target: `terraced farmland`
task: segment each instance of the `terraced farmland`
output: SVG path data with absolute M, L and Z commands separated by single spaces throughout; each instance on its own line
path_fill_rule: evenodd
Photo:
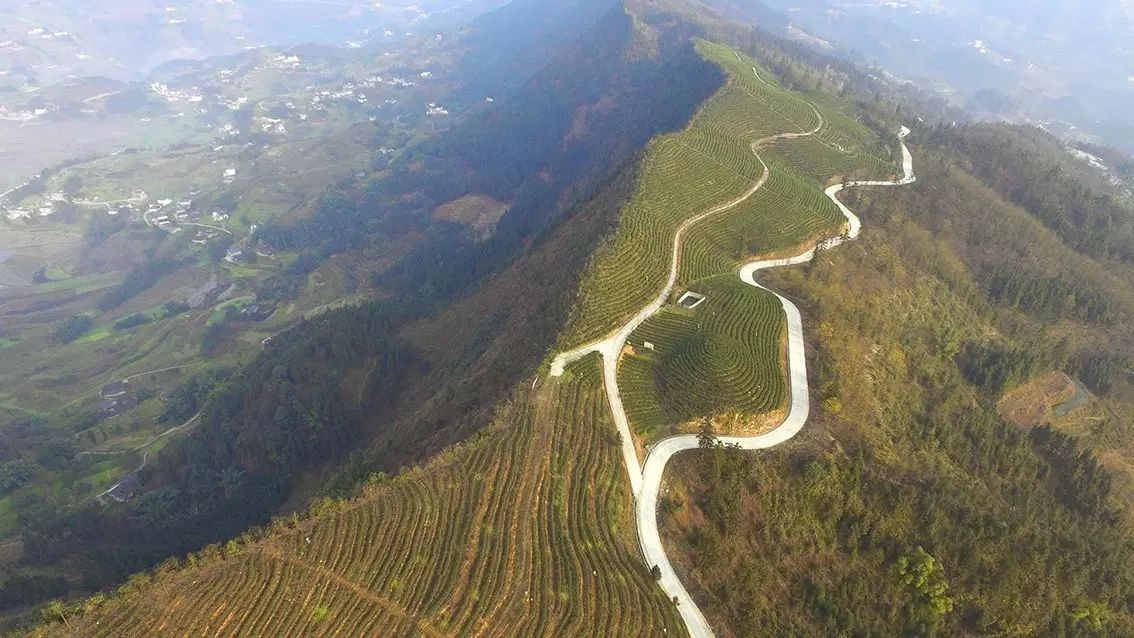
M 628 495 L 603 397 L 597 360 L 593 357 L 575 364 L 565 381 L 521 395 L 502 409 L 494 426 L 472 442 L 381 486 L 343 508 L 217 556 L 202 557 L 197 565 L 155 577 L 142 591 L 115 596 L 93 614 L 70 620 L 72 634 L 87 636 L 226 635 L 536 636 L 561 635 L 657 636 L 682 634 L 681 620 L 637 556 Z
M 619 385 L 627 415 L 636 433 L 649 441 L 673 433 L 676 424 L 727 414 L 756 415 L 772 412 L 784 406 L 787 396 L 783 366 L 783 343 L 785 323 L 780 303 L 772 294 L 748 285 L 731 275 L 723 275 L 699 282 L 690 288 L 708 298 L 691 311 L 677 306 L 667 307 L 649 319 L 631 335 L 629 342 L 635 353 L 624 355 L 619 370 Z
M 562 340 L 562 346 L 572 346 L 600 337 L 624 321 L 647 302 L 665 281 L 677 227 L 685 220 L 706 209 L 739 196 L 752 187 L 764 170 L 749 148 L 755 141 L 776 133 L 808 130 L 816 124 L 816 115 L 807 104 L 792 95 L 759 82 L 748 65 L 743 73 L 738 72 L 732 50 L 702 42 L 698 49 L 711 59 L 732 58 L 727 85 L 707 101 L 685 130 L 656 139 L 649 147 L 635 198 L 622 213 L 620 227 L 610 242 L 597 253 L 584 277 L 578 302 Z
M 845 218 L 812 180 L 801 177 L 786 166 L 774 161 L 769 163 L 771 171 L 765 186 L 743 203 L 693 228 L 683 244 L 678 282 L 686 285 L 704 278 L 730 272 L 747 257 L 782 250 L 810 240 L 831 235 L 845 222 Z
M 560 342 L 563 350 L 603 337 L 645 305 L 665 281 L 677 228 L 684 221 L 716 205 L 736 199 L 752 187 L 763 173 L 763 167 L 752 151 L 753 143 L 778 133 L 808 131 L 819 119 L 809 102 L 769 82 L 770 73 L 753 74 L 754 62 L 718 45 L 702 41 L 698 43 L 699 53 L 722 67 L 728 75 L 727 84 L 706 102 L 685 130 L 656 139 L 648 149 L 635 199 L 623 210 L 618 232 L 595 256 L 584 277 L 577 305 Z M 739 206 L 695 226 L 686 244 L 680 281 L 687 282 L 729 271 L 745 256 L 795 245 L 837 229 L 842 217 L 821 191 L 827 179 L 857 171 L 892 173 L 893 166 L 870 154 L 878 149 L 877 136 L 838 111 L 835 105 L 822 104 L 820 110 L 832 118 L 813 140 L 784 140 L 761 150 L 772 171 L 767 185 Z

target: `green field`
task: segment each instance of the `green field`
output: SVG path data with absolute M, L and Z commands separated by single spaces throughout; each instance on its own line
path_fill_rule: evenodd
M 706 296 L 706 300 L 692 310 L 670 305 L 653 316 L 631 335 L 629 342 L 636 352 L 622 358 L 619 373 L 619 385 L 627 414 L 636 434 L 649 441 L 675 432 L 677 424 L 734 414 L 751 415 L 773 411 L 784 406 L 787 397 L 783 367 L 783 341 L 786 328 L 780 301 L 772 294 L 743 283 L 735 276 L 723 275 L 698 282 L 689 289 Z
M 685 130 L 653 140 L 649 147 L 635 197 L 623 212 L 617 233 L 596 255 L 583 280 L 577 305 L 560 340 L 564 350 L 601 337 L 631 317 L 662 287 L 669 266 L 675 232 L 684 220 L 745 193 L 764 172 L 751 147 L 759 140 L 780 133 L 809 131 L 819 120 L 806 99 L 760 80 L 772 77 L 764 70 L 759 78 L 753 72 L 754 61 L 736 55 L 731 49 L 702 41 L 698 43 L 698 52 L 727 71 L 728 83 L 704 104 Z M 853 172 L 864 163 L 850 160 L 839 149 L 870 158 L 864 168 L 888 174 L 893 170 L 887 162 L 869 154 L 883 150 L 879 137 L 840 112 L 834 105 L 822 104 L 825 126 L 803 151 L 780 157 L 777 150 L 802 142 L 794 139 L 760 148 L 772 172 L 764 187 L 745 202 L 695 226 L 684 247 L 680 281 L 687 282 L 730 271 L 746 256 L 796 245 L 821 234 L 834 234 L 843 217 L 821 191 L 828 178 Z M 823 152 L 813 157 L 807 153 L 814 148 Z

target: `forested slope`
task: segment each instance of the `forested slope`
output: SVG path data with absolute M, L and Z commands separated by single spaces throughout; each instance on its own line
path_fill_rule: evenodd
M 814 383 L 820 393 L 813 428 L 788 450 L 753 455 L 725 450 L 703 451 L 678 460 L 664 519 L 670 541 L 721 635 L 814 634 L 1126 635 L 1134 631 L 1129 530 L 1130 494 L 1128 484 L 1130 446 L 1129 326 L 1134 289 L 1120 271 L 1091 260 L 1089 246 L 1076 243 L 1111 204 L 1080 183 L 1080 201 L 1102 205 L 1052 225 L 1050 218 L 1002 199 L 1000 184 L 1010 182 L 1019 202 L 1050 196 L 1050 187 L 1021 166 L 1059 164 L 1059 154 L 1005 163 L 985 162 L 987 150 L 957 159 L 971 132 L 942 129 L 915 148 L 920 178 L 912 188 L 857 196 L 865 230 L 860 243 L 842 247 L 808 267 L 776 275 L 774 284 L 803 302 L 810 342 L 816 344 Z M 1064 371 L 1085 381 L 1093 394 L 1089 404 L 1053 426 L 1024 427 L 1001 420 L 996 405 L 1002 394 L 1051 370 Z M 1001 179 L 994 191 L 966 171 L 966 166 L 994 167 Z M 981 136 L 1010 140 L 1020 133 L 988 126 Z M 1010 282 L 1037 281 L 1026 294 L 1007 294 Z M 1061 423 L 1084 423 L 1061 432 Z

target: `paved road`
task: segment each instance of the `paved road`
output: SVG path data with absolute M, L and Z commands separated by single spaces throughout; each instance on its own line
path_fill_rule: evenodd
M 558 355 L 551 364 L 550 373 L 553 377 L 561 376 L 566 366 L 593 352 L 599 352 L 603 358 L 604 382 L 614 421 L 620 435 L 622 452 L 633 493 L 638 494 L 642 485 L 642 474 L 630 429 L 617 385 L 617 366 L 620 354 L 624 348 L 629 337 L 644 321 L 657 312 L 667 301 L 676 283 L 682 246 L 687 232 L 695 225 L 709 218 L 734 208 L 754 195 L 766 183 L 771 171 L 757 152 L 758 147 L 773 141 L 806 137 L 816 133 L 825 125 L 821 113 L 809 103 L 817 122 L 813 128 L 804 132 L 784 133 L 763 138 L 752 143 L 750 148 L 762 167 L 762 172 L 747 191 L 735 198 L 704 211 L 687 220 L 678 227 L 674 237 L 671 262 L 667 281 L 655 298 L 624 325 L 607 337 Z M 763 82 L 754 66 L 752 72 Z
M 665 285 L 654 300 L 614 333 L 605 338 L 559 355 L 552 362 L 550 376 L 560 376 L 567 365 L 593 352 L 599 352 L 603 359 L 604 383 L 615 424 L 620 434 L 622 453 L 636 503 L 635 515 L 640 548 L 647 565 L 658 566 L 661 571 L 660 585 L 667 595 L 677 601 L 679 611 L 691 636 L 698 638 L 712 637 L 713 633 L 704 615 L 681 583 L 665 553 L 657 525 L 657 500 L 665 466 L 675 453 L 699 447 L 698 437 L 691 435 L 676 436 L 662 440 L 648 450 L 644 466 L 640 466 L 617 383 L 617 366 L 620 355 L 631 333 L 665 304 L 675 285 L 684 236 L 691 227 L 707 218 L 735 207 L 755 194 L 766 182 L 770 171 L 758 152 L 759 147 L 773 140 L 794 139 L 816 134 L 824 124 L 822 114 L 809 103 L 819 123 L 810 131 L 777 135 L 755 141 L 750 148 L 762 166 L 762 173 L 750 189 L 739 197 L 701 213 L 683 223 L 676 232 L 669 276 Z M 776 446 L 793 438 L 807 421 L 810 405 L 802 324 L 798 308 L 787 299 L 770 290 L 779 299 L 786 315 L 788 328 L 788 363 L 791 404 L 786 419 L 776 428 L 759 436 L 720 436 L 720 442 L 747 450 L 760 450 Z M 892 181 L 856 181 L 831 186 L 824 191 L 847 218 L 848 227 L 842 235 L 825 240 L 801 254 L 783 259 L 753 261 L 740 268 L 738 274 L 745 283 L 767 290 L 753 278 L 761 270 L 804 263 L 811 260 L 819 249 L 829 249 L 856 238 L 861 230 L 861 220 L 836 196 L 846 188 L 861 186 L 892 186 L 908 184 L 915 180 L 912 157 L 903 140 L 911 131 L 903 126 L 899 134 L 903 159 L 903 177 Z M 753 72 L 760 81 L 765 82 L 754 67 Z
M 681 583 L 666 556 L 657 525 L 657 501 L 665 466 L 676 452 L 698 448 L 698 438 L 692 434 L 664 439 L 649 450 L 643 471 L 642 488 L 637 492 L 636 519 L 640 548 L 648 565 L 658 565 L 662 573 L 660 584 L 667 595 L 678 600 L 680 612 L 692 637 L 699 638 L 713 636 L 712 631 L 703 615 Z M 746 450 L 759 450 L 774 447 L 791 439 L 802 429 L 808 418 L 810 404 L 802 323 L 798 308 L 791 301 L 770 290 L 780 300 L 787 319 L 789 384 L 791 391 L 791 404 L 785 420 L 775 429 L 759 436 L 719 436 L 719 442 Z M 849 227 L 845 235 L 826 240 L 820 244 L 824 248 L 831 248 L 858 237 L 862 222 L 836 197 L 844 188 L 859 186 L 892 186 L 908 184 L 914 181 L 912 157 L 903 141 L 903 178 L 893 181 L 863 181 L 831 186 L 825 192 L 847 217 Z M 750 262 L 740 269 L 738 274 L 745 283 L 768 290 L 756 281 L 755 274 L 761 270 L 803 263 L 814 257 L 817 248 L 812 248 L 791 258 Z M 910 131 L 903 126 L 899 138 L 904 139 Z

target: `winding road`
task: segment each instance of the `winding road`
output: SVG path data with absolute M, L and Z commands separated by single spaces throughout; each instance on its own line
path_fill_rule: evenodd
M 620 355 L 631 333 L 666 303 L 676 283 L 682 243 L 689 229 L 703 220 L 735 207 L 755 194 L 767 181 L 770 171 L 758 151 L 759 147 L 774 140 L 793 139 L 814 135 L 824 126 L 823 118 L 814 105 L 809 103 L 819 122 L 808 132 L 780 134 L 755 141 L 750 147 L 763 169 L 762 175 L 743 195 L 699 214 L 683 223 L 675 233 L 673 254 L 668 280 L 655 299 L 609 337 L 558 355 L 551 364 L 550 376 L 560 376 L 567 365 L 593 352 L 599 352 L 603 359 L 604 384 L 614 420 L 620 435 L 622 452 L 636 503 L 635 516 L 640 548 L 647 565 L 656 565 L 661 571 L 659 584 L 669 597 L 675 600 L 688 632 L 695 638 L 712 637 L 713 632 L 703 614 L 681 583 L 664 550 L 657 524 L 657 500 L 665 467 L 672 456 L 682 451 L 698 448 L 699 442 L 696 435 L 683 435 L 666 438 L 648 449 L 644 467 L 640 465 L 618 387 L 617 368 Z M 915 182 L 912 157 L 903 139 L 911 132 L 903 125 L 898 136 L 901 147 L 903 176 L 894 181 L 855 181 L 830 186 L 824 192 L 847 218 L 847 228 L 842 235 L 824 240 L 803 253 L 788 258 L 748 262 L 739 269 L 738 275 L 745 283 L 771 292 L 779 299 L 786 315 L 788 331 L 788 367 L 791 403 L 786 419 L 775 429 L 757 436 L 718 436 L 717 441 L 746 450 L 761 450 L 779 445 L 793 438 L 807 421 L 810 405 L 802 322 L 798 308 L 789 300 L 759 284 L 754 275 L 764 269 L 800 264 L 811 260 L 818 250 L 832 248 L 857 237 L 861 230 L 861 220 L 836 196 L 846 188 L 861 186 L 895 186 Z M 760 81 L 764 81 L 753 66 L 753 72 Z

